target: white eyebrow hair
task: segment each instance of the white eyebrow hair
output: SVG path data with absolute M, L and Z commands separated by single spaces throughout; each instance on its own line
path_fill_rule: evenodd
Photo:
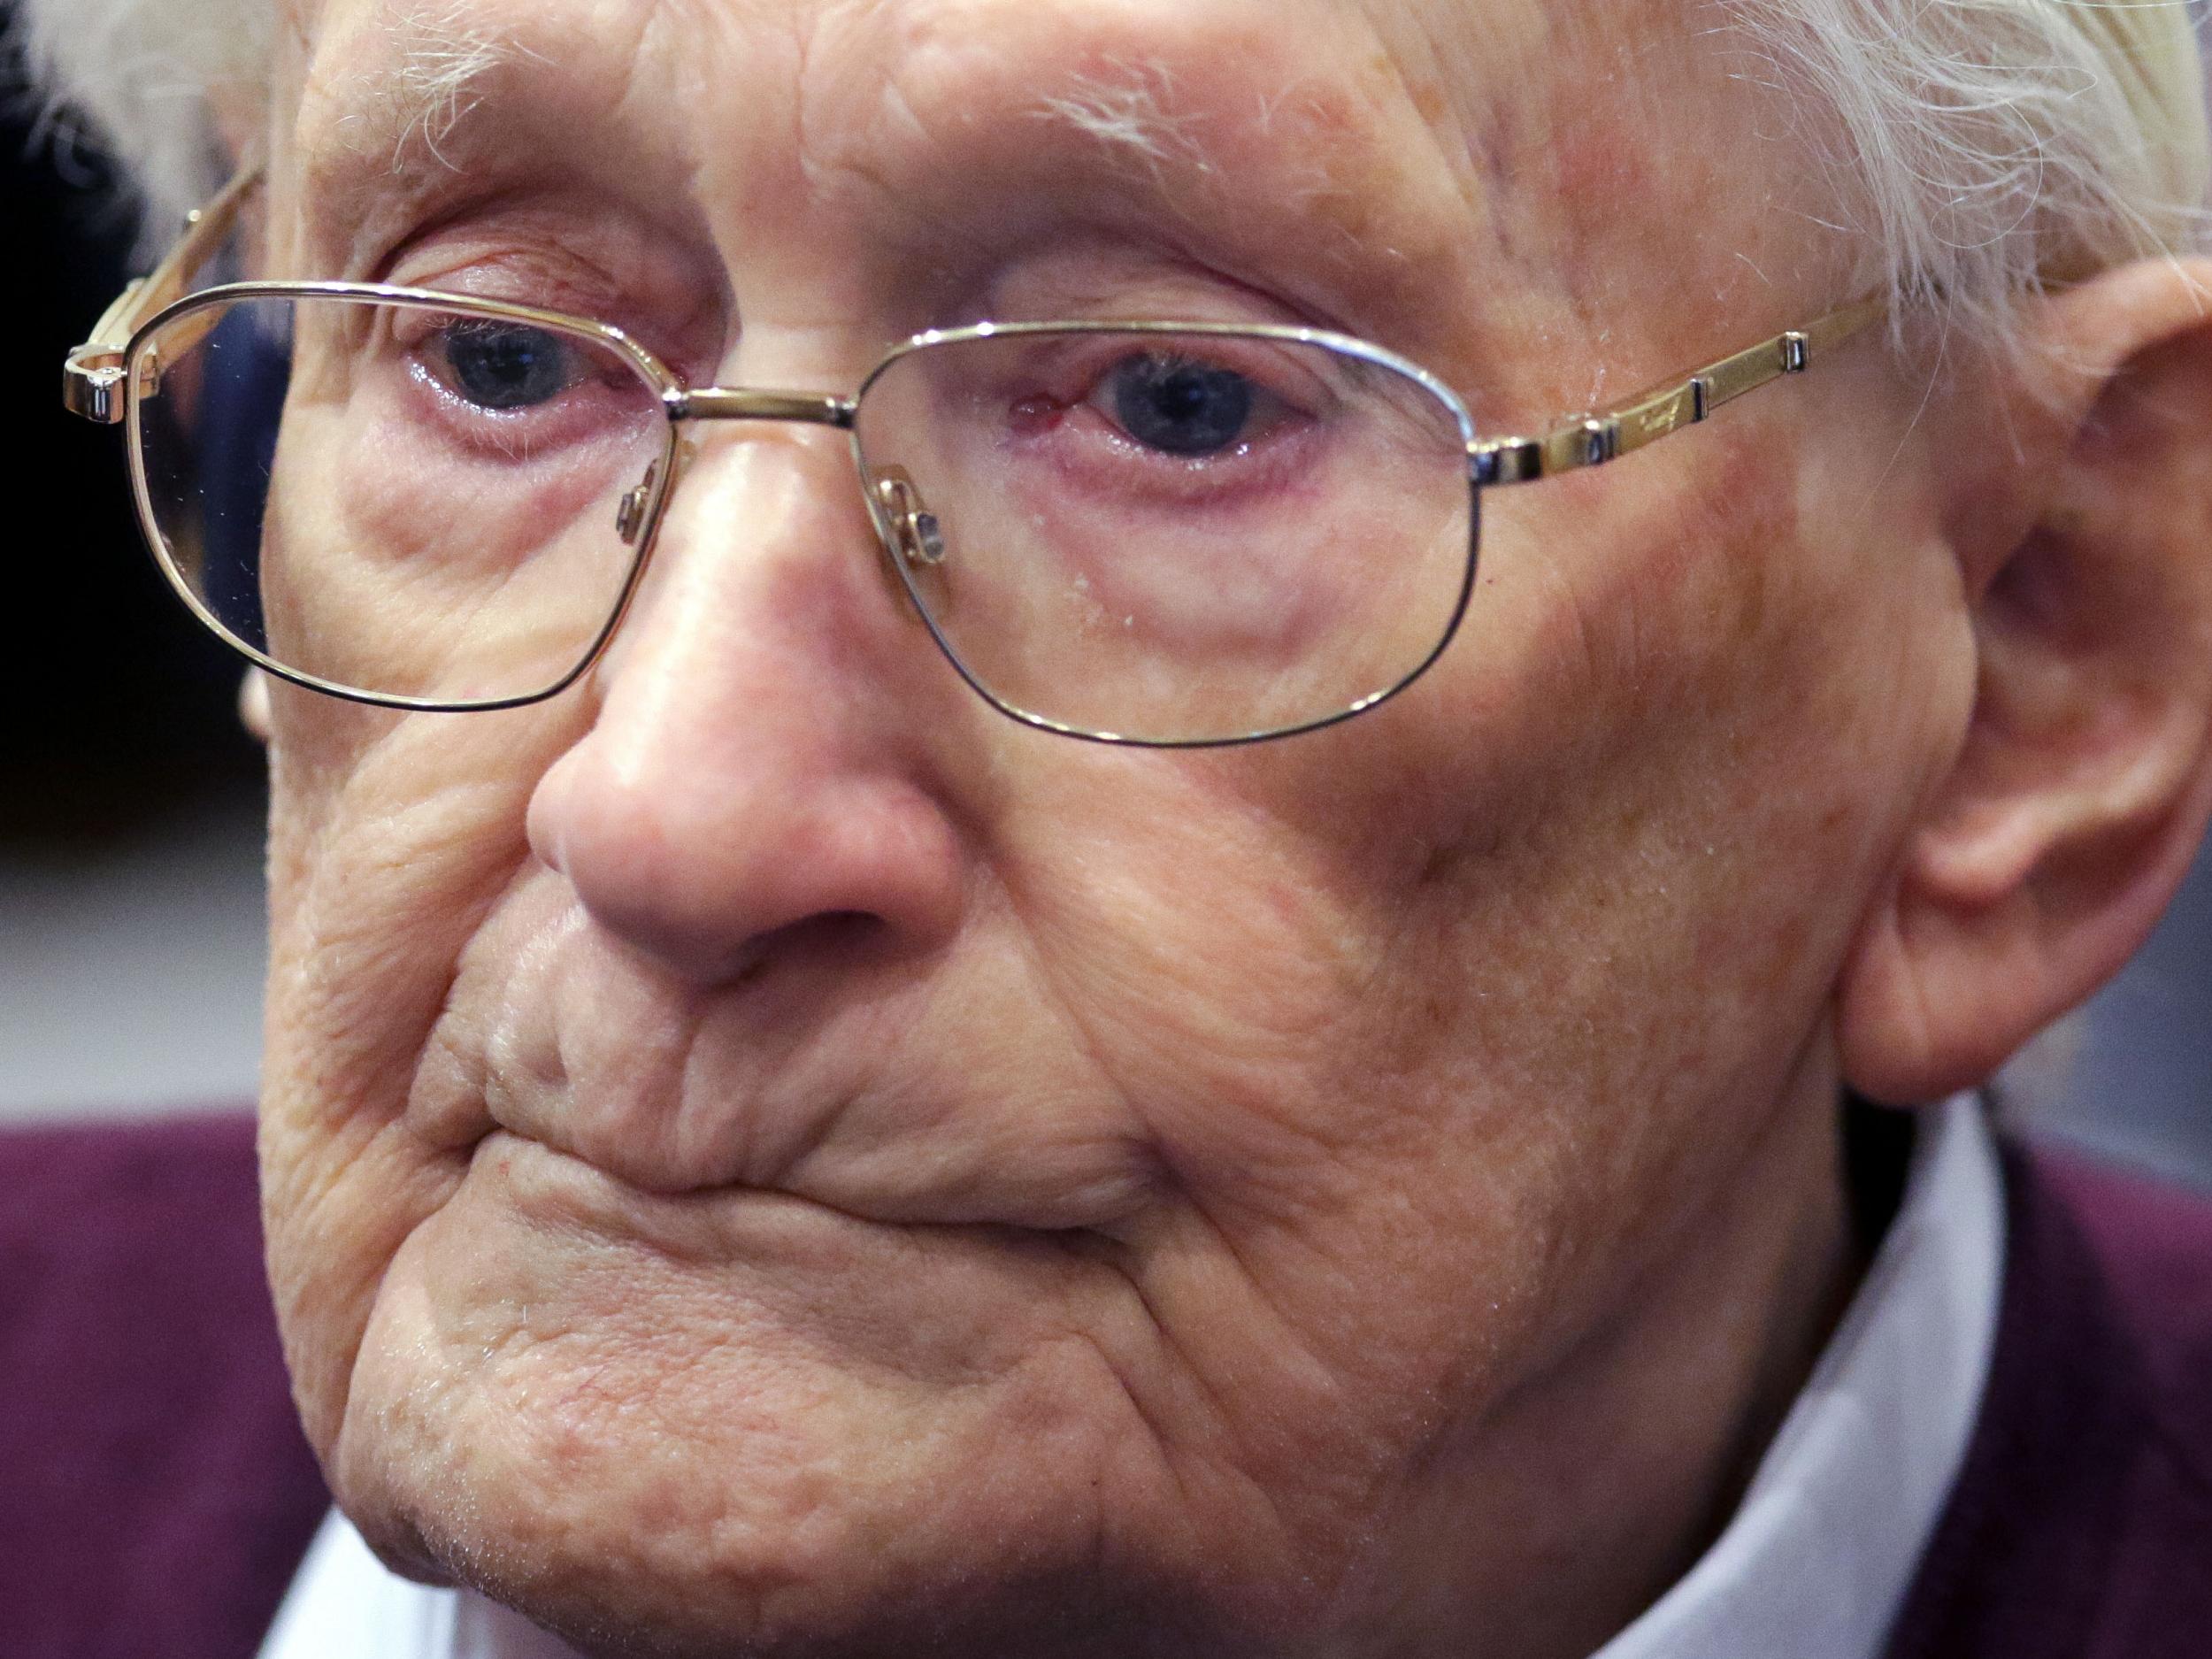
M 1190 129 L 1191 117 L 1170 114 L 1164 101 L 1173 95 L 1175 80 L 1171 67 L 1157 62 L 1114 60 L 1110 75 L 1077 75 L 1066 82 L 1066 90 L 1041 97 L 1034 112 L 1040 119 L 1063 122 L 1111 150 L 1132 157 L 1156 177 L 1164 165 L 1179 161 L 1202 173 L 1212 173 L 1213 165 Z
M 439 165 L 457 170 L 442 148 L 457 126 L 482 100 L 476 88 L 492 70 L 520 58 L 541 59 L 541 55 L 511 37 L 491 32 L 475 21 L 470 0 L 410 0 L 390 11 L 387 26 L 397 42 L 397 66 L 377 74 L 379 99 L 385 106 L 384 123 L 393 134 L 391 164 L 395 173 L 405 168 L 411 145 L 418 145 Z
M 1171 169 L 1210 181 L 1220 176 L 1221 166 L 1208 146 L 1205 127 L 1237 119 L 1215 107 L 1202 113 L 1178 111 L 1179 78 L 1174 65 L 1161 59 L 1117 57 L 1109 60 L 1106 72 L 1072 74 L 1059 81 L 1061 90 L 1039 95 L 1030 112 L 1034 119 L 1068 127 L 1094 142 L 1102 151 L 1133 164 L 1133 171 L 1156 187 L 1163 184 Z M 1303 83 L 1287 83 L 1262 91 L 1248 112 L 1259 133 L 1271 132 L 1282 109 L 1300 96 Z M 1293 203 L 1310 204 L 1333 193 L 1325 167 L 1315 161 L 1305 178 L 1292 178 L 1286 170 L 1278 185 Z

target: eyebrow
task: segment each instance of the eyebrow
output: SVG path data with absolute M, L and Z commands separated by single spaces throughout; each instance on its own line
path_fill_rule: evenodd
M 482 130 L 511 109 L 484 84 L 499 68 L 549 63 L 543 56 L 515 40 L 457 31 L 418 36 L 395 63 L 362 78 L 349 107 L 330 127 L 347 129 L 349 142 L 332 154 L 326 146 L 311 173 L 319 190 L 350 201 L 365 190 L 388 196 L 390 179 L 406 179 L 423 160 L 437 173 L 464 175 L 490 145 L 477 142 Z M 1040 91 L 1025 114 L 1041 126 L 1087 142 L 1098 159 L 1118 165 L 1130 182 L 1164 189 L 1176 181 L 1214 180 L 1223 172 L 1191 116 L 1169 110 L 1148 73 L 1133 68 L 1118 74 L 1073 73 L 1061 91 Z
M 541 57 L 520 42 L 476 25 L 464 0 L 442 0 L 442 4 L 410 5 L 397 12 L 395 21 L 396 63 L 369 81 L 369 98 L 383 106 L 383 125 L 390 129 L 394 166 L 403 165 L 409 143 L 419 141 L 433 159 L 448 165 L 440 145 L 481 100 L 477 86 L 492 70 L 519 58 Z
M 1172 73 L 1156 64 L 1125 61 L 1111 65 L 1111 73 L 1077 72 L 1070 76 L 1064 91 L 1040 93 L 1033 115 L 1058 123 L 1096 142 L 1104 152 L 1123 156 L 1149 174 L 1176 163 L 1202 173 L 1213 173 L 1214 165 L 1188 117 L 1170 112 L 1163 94 L 1174 84 Z

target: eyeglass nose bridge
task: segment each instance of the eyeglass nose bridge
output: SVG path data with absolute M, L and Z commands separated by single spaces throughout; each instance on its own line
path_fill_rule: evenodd
M 857 406 L 856 399 L 834 395 L 735 388 L 710 388 L 673 391 L 666 399 L 671 419 L 787 421 L 825 426 L 849 432 L 854 427 Z
M 856 419 L 857 399 L 830 394 L 718 387 L 671 391 L 665 400 L 671 421 L 702 420 L 790 421 L 852 432 Z M 910 566 L 933 566 L 943 563 L 947 550 L 940 521 L 926 505 L 912 479 L 902 467 L 877 467 L 864 483 L 887 555 Z M 657 481 L 657 471 L 650 467 L 640 483 L 626 495 L 618 510 L 618 528 L 625 541 L 634 545 L 641 531 Z

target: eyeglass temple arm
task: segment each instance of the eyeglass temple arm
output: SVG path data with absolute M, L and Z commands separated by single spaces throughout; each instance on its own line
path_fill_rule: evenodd
M 1868 298 L 1832 312 L 1801 329 L 1789 331 L 1609 409 L 1575 418 L 1541 436 L 1502 438 L 1471 444 L 1469 454 L 1476 483 L 1486 485 L 1515 483 L 1609 462 L 1688 425 L 1702 421 L 1718 406 L 1783 376 L 1804 372 L 1816 354 L 1844 342 L 1883 315 L 1886 308 L 1881 298 Z
M 131 281 L 103 314 L 88 342 L 71 349 L 65 363 L 64 404 L 72 412 L 98 424 L 119 424 L 125 419 L 121 388 L 126 371 L 125 349 L 143 321 L 185 296 L 196 276 L 230 234 L 245 198 L 262 176 L 258 165 L 244 167 L 213 199 L 187 215 L 183 234 L 150 274 Z

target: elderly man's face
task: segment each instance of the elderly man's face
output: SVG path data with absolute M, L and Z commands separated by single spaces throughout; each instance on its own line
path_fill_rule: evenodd
M 1815 1335 L 1775 1310 L 1814 1305 L 1840 1259 L 1828 1002 L 1837 965 L 1961 710 L 1911 407 L 1870 341 L 1647 457 L 1485 500 L 1481 582 L 1456 642 L 1406 695 L 1336 730 L 1233 752 L 1116 752 L 1016 726 L 963 687 L 885 574 L 841 442 L 799 427 L 706 428 L 624 631 L 586 684 L 510 714 L 407 717 L 277 690 L 266 1147 L 274 1273 L 308 1424 L 347 1508 L 395 1560 L 480 1583 L 590 1643 L 912 1652 L 943 1633 L 992 1653 L 1328 1649 L 1511 1606 L 1529 1628 L 1601 1639 L 1678 1561 L 1574 1607 L 1540 1605 L 1557 1552 L 1694 1532 L 1724 1489 L 1747 1406 Z M 332 0 L 302 33 L 278 117 L 271 226 L 273 274 L 391 279 L 603 315 L 697 381 L 849 389 L 891 340 L 987 315 L 1314 321 L 1365 335 L 1430 365 L 1494 432 L 1525 429 L 1803 322 L 1849 296 L 1849 276 L 1790 193 L 1802 162 L 1700 13 L 1495 0 L 673 0 L 595 4 L 484 0 L 434 27 L 365 0 Z M 425 88 L 472 52 L 480 71 L 451 98 Z

